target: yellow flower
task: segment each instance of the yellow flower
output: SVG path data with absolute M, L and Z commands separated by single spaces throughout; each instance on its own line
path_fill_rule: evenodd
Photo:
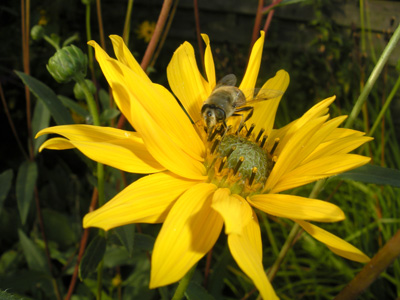
M 356 131 L 338 127 L 346 117 L 338 117 L 328 121 L 328 107 L 334 100 L 334 96 L 323 101 L 313 107 L 299 119 L 278 130 L 273 129 L 276 110 L 282 96 L 256 104 L 250 123 L 237 134 L 238 118 L 232 117 L 228 120 L 232 127 L 229 131 L 217 130 L 207 135 L 201 125 L 201 106 L 216 85 L 215 69 L 208 36 L 202 35 L 206 44 L 205 61 L 206 79 L 199 73 L 192 46 L 186 42 L 177 49 L 167 69 L 168 79 L 172 90 L 186 110 L 187 115 L 168 90 L 150 80 L 119 37 L 111 36 L 117 59 L 112 59 L 93 41 L 88 43 L 95 48 L 98 62 L 113 91 L 114 98 L 121 111 L 137 131 L 133 132 L 111 128 L 82 125 L 57 126 L 43 130 L 38 134 L 54 133 L 64 136 L 47 140 L 40 148 L 59 149 L 77 148 L 91 159 L 128 172 L 151 174 L 132 183 L 102 207 L 84 216 L 83 227 L 99 227 L 105 230 L 131 223 L 163 223 L 152 253 L 150 287 L 154 288 L 176 282 L 214 246 L 224 224 L 230 250 L 237 264 L 253 281 L 264 299 L 278 299 L 266 276 L 262 263 L 262 245 L 260 228 L 254 208 L 276 216 L 292 219 L 313 237 L 324 243 L 335 253 L 352 260 L 366 263 L 370 258 L 343 240 L 308 222 L 333 222 L 343 220 L 345 215 L 340 208 L 328 202 L 278 193 L 367 164 L 370 158 L 348 153 L 371 139 Z M 260 66 L 264 35 L 261 31 L 261 36 L 253 47 L 246 72 L 239 87 L 246 93 L 254 89 Z M 263 85 L 264 89 L 285 91 L 289 82 L 289 75 L 282 70 Z
M 138 36 L 139 39 L 143 39 L 147 44 L 150 41 L 155 29 L 156 23 L 154 22 L 150 22 L 146 20 L 140 24 L 136 30 L 136 32 Z

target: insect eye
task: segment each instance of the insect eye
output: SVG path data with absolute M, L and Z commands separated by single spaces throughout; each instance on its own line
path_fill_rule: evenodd
M 216 117 L 216 119 L 220 121 L 220 120 L 224 120 L 225 118 L 225 114 L 223 110 L 221 109 L 216 109 L 215 113 Z
M 211 111 L 208 111 L 207 114 L 208 117 L 212 117 L 212 115 L 213 115 Z

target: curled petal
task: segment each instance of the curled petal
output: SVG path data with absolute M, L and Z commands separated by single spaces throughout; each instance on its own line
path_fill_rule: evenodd
M 251 205 L 269 214 L 286 218 L 294 218 L 304 220 L 310 220 L 322 222 L 334 222 L 343 220 L 345 216 L 342 210 L 337 206 L 328 202 L 314 199 L 291 195 L 277 194 L 261 194 L 259 195 L 253 195 L 247 199 Z
M 211 49 L 210 42 L 208 35 L 204 34 L 201 34 L 201 35 L 203 39 L 206 44 L 206 49 L 204 55 L 204 64 L 208 82 L 211 91 L 215 86 L 216 85 L 215 68 L 214 62 Z
M 133 223 L 160 223 L 164 221 L 169 211 L 180 195 L 193 186 L 199 183 L 198 181 L 192 181 L 181 178 L 169 172 L 164 172 L 156 174 L 149 175 L 138 180 L 131 184 L 100 208 L 87 214 L 83 220 L 83 227 L 97 227 L 106 230 L 120 226 Z
M 191 179 L 200 180 L 207 178 L 202 174 L 205 174 L 205 168 L 201 161 L 195 159 L 185 151 L 187 149 L 179 147 L 165 130 L 165 129 L 155 122 L 147 110 L 141 108 L 139 102 L 132 100 L 132 114 L 134 121 L 134 125 L 138 132 L 140 132 L 147 149 L 156 160 L 167 169 L 180 176 Z M 125 97 L 130 98 L 134 97 L 123 86 L 118 83 L 111 83 L 116 97 Z M 190 135 L 186 138 L 190 139 Z
M 265 35 L 264 31 L 260 31 L 260 38 L 254 43 L 246 70 L 245 74 L 241 83 L 238 89 L 244 90 L 246 98 L 250 97 L 252 92 L 251 90 L 254 89 L 258 75 L 260 67 L 262 54 L 264 43 Z
M 265 130 L 265 134 L 269 135 L 273 127 L 274 122 L 277 109 L 281 99 L 283 95 L 279 95 L 278 97 L 264 101 L 262 101 L 254 105 L 255 109 L 252 117 L 250 122 L 256 124 L 254 132 L 259 132 L 261 128 Z M 266 89 L 267 90 L 275 91 L 284 93 L 288 87 L 289 81 L 289 76 L 287 72 L 283 70 L 279 70 L 274 77 L 268 80 L 261 89 L 261 91 Z
M 152 173 L 161 171 L 165 169 L 149 152 L 145 146 L 141 137 L 136 133 L 112 128 L 87 125 L 65 125 L 46 128 L 39 132 L 37 136 L 49 133 L 60 134 L 68 139 L 58 138 L 49 139 L 41 145 L 40 150 L 41 152 L 44 148 L 60 150 L 76 148 L 89 158 L 93 160 L 110 166 L 127 172 L 138 173 Z
M 151 82 L 147 75 L 139 64 L 125 44 L 123 40 L 120 36 L 116 35 L 110 35 L 110 38 L 112 42 L 114 50 L 114 52 L 118 60 L 119 61 L 130 68 L 132 71 L 139 75 L 142 79 L 146 81 Z
M 188 42 L 184 42 L 175 52 L 167 68 L 167 75 L 169 84 L 173 92 L 182 104 L 194 123 L 201 119 L 200 111 L 203 103 L 211 93 L 211 89 L 209 85 L 201 75 L 196 62 L 193 47 Z
M 222 219 L 218 213 L 211 208 L 212 196 L 217 187 L 213 184 L 201 183 L 192 187 L 181 196 L 174 205 L 168 215 L 155 242 L 152 258 L 152 262 L 150 288 L 153 288 L 170 284 L 179 280 L 191 269 L 193 265 L 205 255 L 215 243 L 221 231 L 223 223 Z
M 102 71 L 108 82 L 112 81 L 112 80 L 121 82 L 125 82 L 125 78 L 120 68 L 118 68 L 118 64 L 113 63 L 114 59 L 113 59 L 94 41 L 89 41 L 88 45 L 92 46 L 95 50 L 96 59 L 101 67 Z M 120 98 L 116 99 L 114 96 L 114 100 L 120 110 L 131 124 L 133 120 L 130 113 L 131 111 L 130 98 Z
M 224 220 L 225 226 L 225 234 L 235 233 L 240 235 L 242 232 L 242 228 L 247 225 L 250 220 L 252 216 L 252 210 L 248 203 L 244 199 L 238 195 L 231 195 L 229 189 L 225 188 L 223 189 L 219 189 L 215 192 L 213 197 L 212 208 L 216 210 L 220 214 Z
M 228 244 L 232 255 L 239 266 L 246 275 L 250 277 L 259 291 L 263 299 L 274 300 L 279 299 L 275 293 L 264 271 L 262 263 L 261 240 L 261 234 L 257 218 L 253 211 L 252 218 L 243 229 L 241 234 L 232 233 L 228 235 Z
M 293 220 L 296 222 L 307 232 L 316 239 L 323 243 L 333 252 L 338 255 L 346 258 L 351 260 L 363 263 L 369 262 L 370 258 L 358 249 L 342 239 L 314 225 L 304 221 L 298 220 Z

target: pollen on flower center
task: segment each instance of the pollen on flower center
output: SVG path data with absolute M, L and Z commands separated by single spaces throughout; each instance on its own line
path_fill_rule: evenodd
M 255 125 L 253 125 L 248 129 L 243 130 L 240 134 L 235 130 L 230 127 L 226 128 L 222 126 L 217 127 L 208 133 L 207 142 L 208 147 L 207 152 L 206 166 L 208 170 L 208 176 L 210 181 L 220 187 L 229 188 L 232 193 L 241 195 L 244 197 L 261 191 L 273 167 L 276 158 L 272 155 L 278 143 L 276 140 L 269 153 L 266 149 L 266 143 L 268 136 L 264 134 L 263 128 L 259 132 L 253 133 Z

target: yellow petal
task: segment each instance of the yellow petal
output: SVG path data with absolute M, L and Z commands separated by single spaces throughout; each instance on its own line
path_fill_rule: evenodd
M 234 233 L 240 235 L 242 232 L 242 228 L 247 225 L 250 220 L 252 216 L 252 210 L 248 203 L 241 197 L 235 194 L 231 195 L 229 189 L 225 188 L 219 189 L 214 193 L 212 204 L 212 208 L 216 210 L 221 216 L 224 220 L 226 234 Z
M 118 60 L 119 61 L 130 68 L 132 71 L 139 75 L 142 79 L 146 81 L 151 82 L 144 70 L 142 68 L 136 60 L 125 44 L 123 40 L 120 36 L 116 35 L 110 35 L 110 38 L 112 42 L 114 50 L 114 52 Z
M 124 77 L 121 70 L 119 69 L 117 64 L 112 63 L 113 59 L 109 57 L 107 53 L 94 41 L 90 41 L 87 43 L 95 49 L 95 56 L 101 68 L 104 75 L 108 82 L 112 81 L 112 80 L 116 81 L 125 82 Z M 128 98 L 122 98 L 116 99 L 114 98 L 115 102 L 120 110 L 132 125 L 132 118 L 130 114 L 131 110 L 130 102 Z
M 269 135 L 273 127 L 275 119 L 276 112 L 280 101 L 283 95 L 278 96 L 278 97 L 264 101 L 254 104 L 254 112 L 250 122 L 256 124 L 256 126 L 253 132 L 259 132 L 262 127 L 265 131 L 265 134 Z M 260 90 L 271 90 L 280 92 L 284 93 L 288 87 L 289 81 L 289 76 L 287 72 L 283 70 L 279 70 L 274 77 L 268 80 Z
M 290 124 L 290 128 L 285 136 L 286 138 L 290 139 L 290 137 L 302 127 L 306 124 L 312 120 L 319 118 L 322 116 L 327 114 L 329 110 L 328 108 L 330 104 L 332 104 L 335 99 L 335 95 L 331 97 L 321 101 L 308 110 L 304 115 Z
M 211 49 L 210 42 L 208 35 L 204 34 L 201 34 L 201 35 L 203 39 L 206 44 L 206 48 L 204 56 L 204 64 L 208 82 L 209 86 L 211 90 L 214 89 L 215 85 L 216 85 L 215 68 L 214 62 Z
M 190 121 L 173 96 L 164 88 L 154 84 L 142 73 L 136 73 L 126 65 L 109 57 L 94 41 L 88 43 L 96 48 L 96 57 L 109 84 L 113 88 L 113 81 L 124 87 L 133 97 L 126 97 L 126 95 L 119 95 L 114 88 L 113 90 L 114 98 L 121 110 L 127 117 L 129 121 L 136 129 L 137 125 L 137 121 L 132 116 L 132 102 L 138 102 L 140 105 L 139 110 L 147 110 L 153 121 L 158 123 L 173 142 L 177 144 L 184 151 L 197 160 L 202 160 L 204 153 L 204 145 L 193 128 Z
M 89 158 L 93 160 L 110 166 L 127 172 L 138 173 L 152 173 L 161 171 L 165 169 L 148 151 L 138 133 L 107 127 L 103 127 L 87 125 L 65 125 L 46 128 L 40 131 L 37 136 L 50 133 L 60 134 L 69 140 L 59 138 L 51 139 L 42 144 L 39 150 L 42 151 L 44 148 L 61 150 L 66 149 L 76 148 Z
M 113 65 L 113 69 L 117 69 L 121 71 L 122 76 L 118 77 L 116 80 L 108 78 L 108 82 L 113 89 L 114 98 L 120 102 L 125 98 L 129 99 L 131 111 L 131 115 L 133 115 L 133 109 L 135 114 L 140 113 L 145 110 L 147 115 L 151 118 L 148 120 L 160 126 L 171 141 L 196 160 L 202 160 L 204 155 L 204 145 L 196 132 L 187 116 L 170 92 L 163 87 L 159 85 L 143 79 L 126 66 L 115 60 L 106 60 L 103 64 Z M 129 98 L 126 94 L 118 95 L 119 89 L 114 88 L 115 84 L 121 85 L 128 92 Z M 132 117 L 132 124 L 138 131 L 138 120 Z
M 297 131 L 294 134 L 290 140 L 286 140 L 286 135 L 282 142 L 280 142 L 276 151 L 278 154 L 278 158 L 267 180 L 264 190 L 268 192 L 271 191 L 283 175 L 298 166 L 305 157 L 301 158 L 301 155 L 311 151 L 315 148 L 309 148 L 309 142 L 318 131 L 328 116 L 322 117 L 310 121 Z
M 310 183 L 320 179 L 339 174 L 346 171 L 359 167 L 369 162 L 371 158 L 353 154 L 346 154 L 342 155 L 334 155 L 320 158 L 307 163 L 282 176 L 278 182 L 269 193 L 276 193 Z
M 260 33 L 260 38 L 254 43 L 249 60 L 244 77 L 238 89 L 244 90 L 246 98 L 250 97 L 252 93 L 251 89 L 254 89 L 257 79 L 260 67 L 262 54 L 264 43 L 265 34 L 262 30 Z
M 47 140 L 40 146 L 39 151 L 40 153 L 43 149 L 58 150 L 66 150 L 75 148 L 75 146 L 69 142 L 70 141 L 63 138 L 52 138 Z
M 322 157 L 340 154 L 345 154 L 357 148 L 363 144 L 372 140 L 372 137 L 362 136 L 350 136 L 336 139 L 331 139 L 319 145 L 307 158 L 303 160 L 303 164 L 304 164 Z
M 299 220 L 293 220 L 296 222 L 307 232 L 316 239 L 323 243 L 333 252 L 338 255 L 354 261 L 365 263 L 371 259 L 362 252 L 347 242 L 332 234 L 310 223 Z
M 186 191 L 198 183 L 198 181 L 192 181 L 181 178 L 168 172 L 160 173 L 146 176 L 136 181 L 127 187 L 100 208 L 87 214 L 83 220 L 83 227 L 97 227 L 106 230 L 120 226 L 133 223 L 160 223 L 164 221 L 171 208 L 179 197 Z
M 300 219 L 303 220 L 310 220 L 322 222 L 334 222 L 343 220 L 345 216 L 342 210 L 337 206 L 331 203 L 319 200 L 290 195 L 278 194 L 261 194 L 257 195 L 253 195 L 247 199 L 251 205 L 269 214 L 274 215 L 279 217 Z
M 244 228 L 241 235 L 233 233 L 229 234 L 228 239 L 228 244 L 232 255 L 239 266 L 248 277 L 251 278 L 264 300 L 270 300 L 279 299 L 275 293 L 264 271 L 262 263 L 261 240 L 261 233 L 256 215 L 253 212 L 253 217 Z
M 169 84 L 173 92 L 182 104 L 194 123 L 201 119 L 201 108 L 203 103 L 211 92 L 210 88 L 200 73 L 196 61 L 193 47 L 188 42 L 184 42 L 175 52 L 167 68 L 167 75 Z
M 136 130 L 140 133 L 146 147 L 153 157 L 162 165 L 167 169 L 178 175 L 189 179 L 202 180 L 206 178 L 203 174 L 205 174 L 205 168 L 201 161 L 196 160 L 177 145 L 159 124 L 152 119 L 147 110 L 141 108 L 139 102 L 132 100 L 132 115 L 134 120 L 133 123 Z M 133 97 L 123 86 L 118 83 L 111 83 L 116 96 L 121 97 L 131 98 Z M 190 141 L 190 136 L 186 138 Z
M 222 219 L 218 213 L 211 208 L 212 196 L 217 187 L 212 184 L 201 183 L 194 186 L 188 190 L 179 198 L 170 211 L 155 242 L 152 258 L 150 288 L 153 288 L 170 284 L 179 280 L 191 269 L 193 265 L 203 257 L 211 248 L 215 243 L 221 231 L 223 223 Z

